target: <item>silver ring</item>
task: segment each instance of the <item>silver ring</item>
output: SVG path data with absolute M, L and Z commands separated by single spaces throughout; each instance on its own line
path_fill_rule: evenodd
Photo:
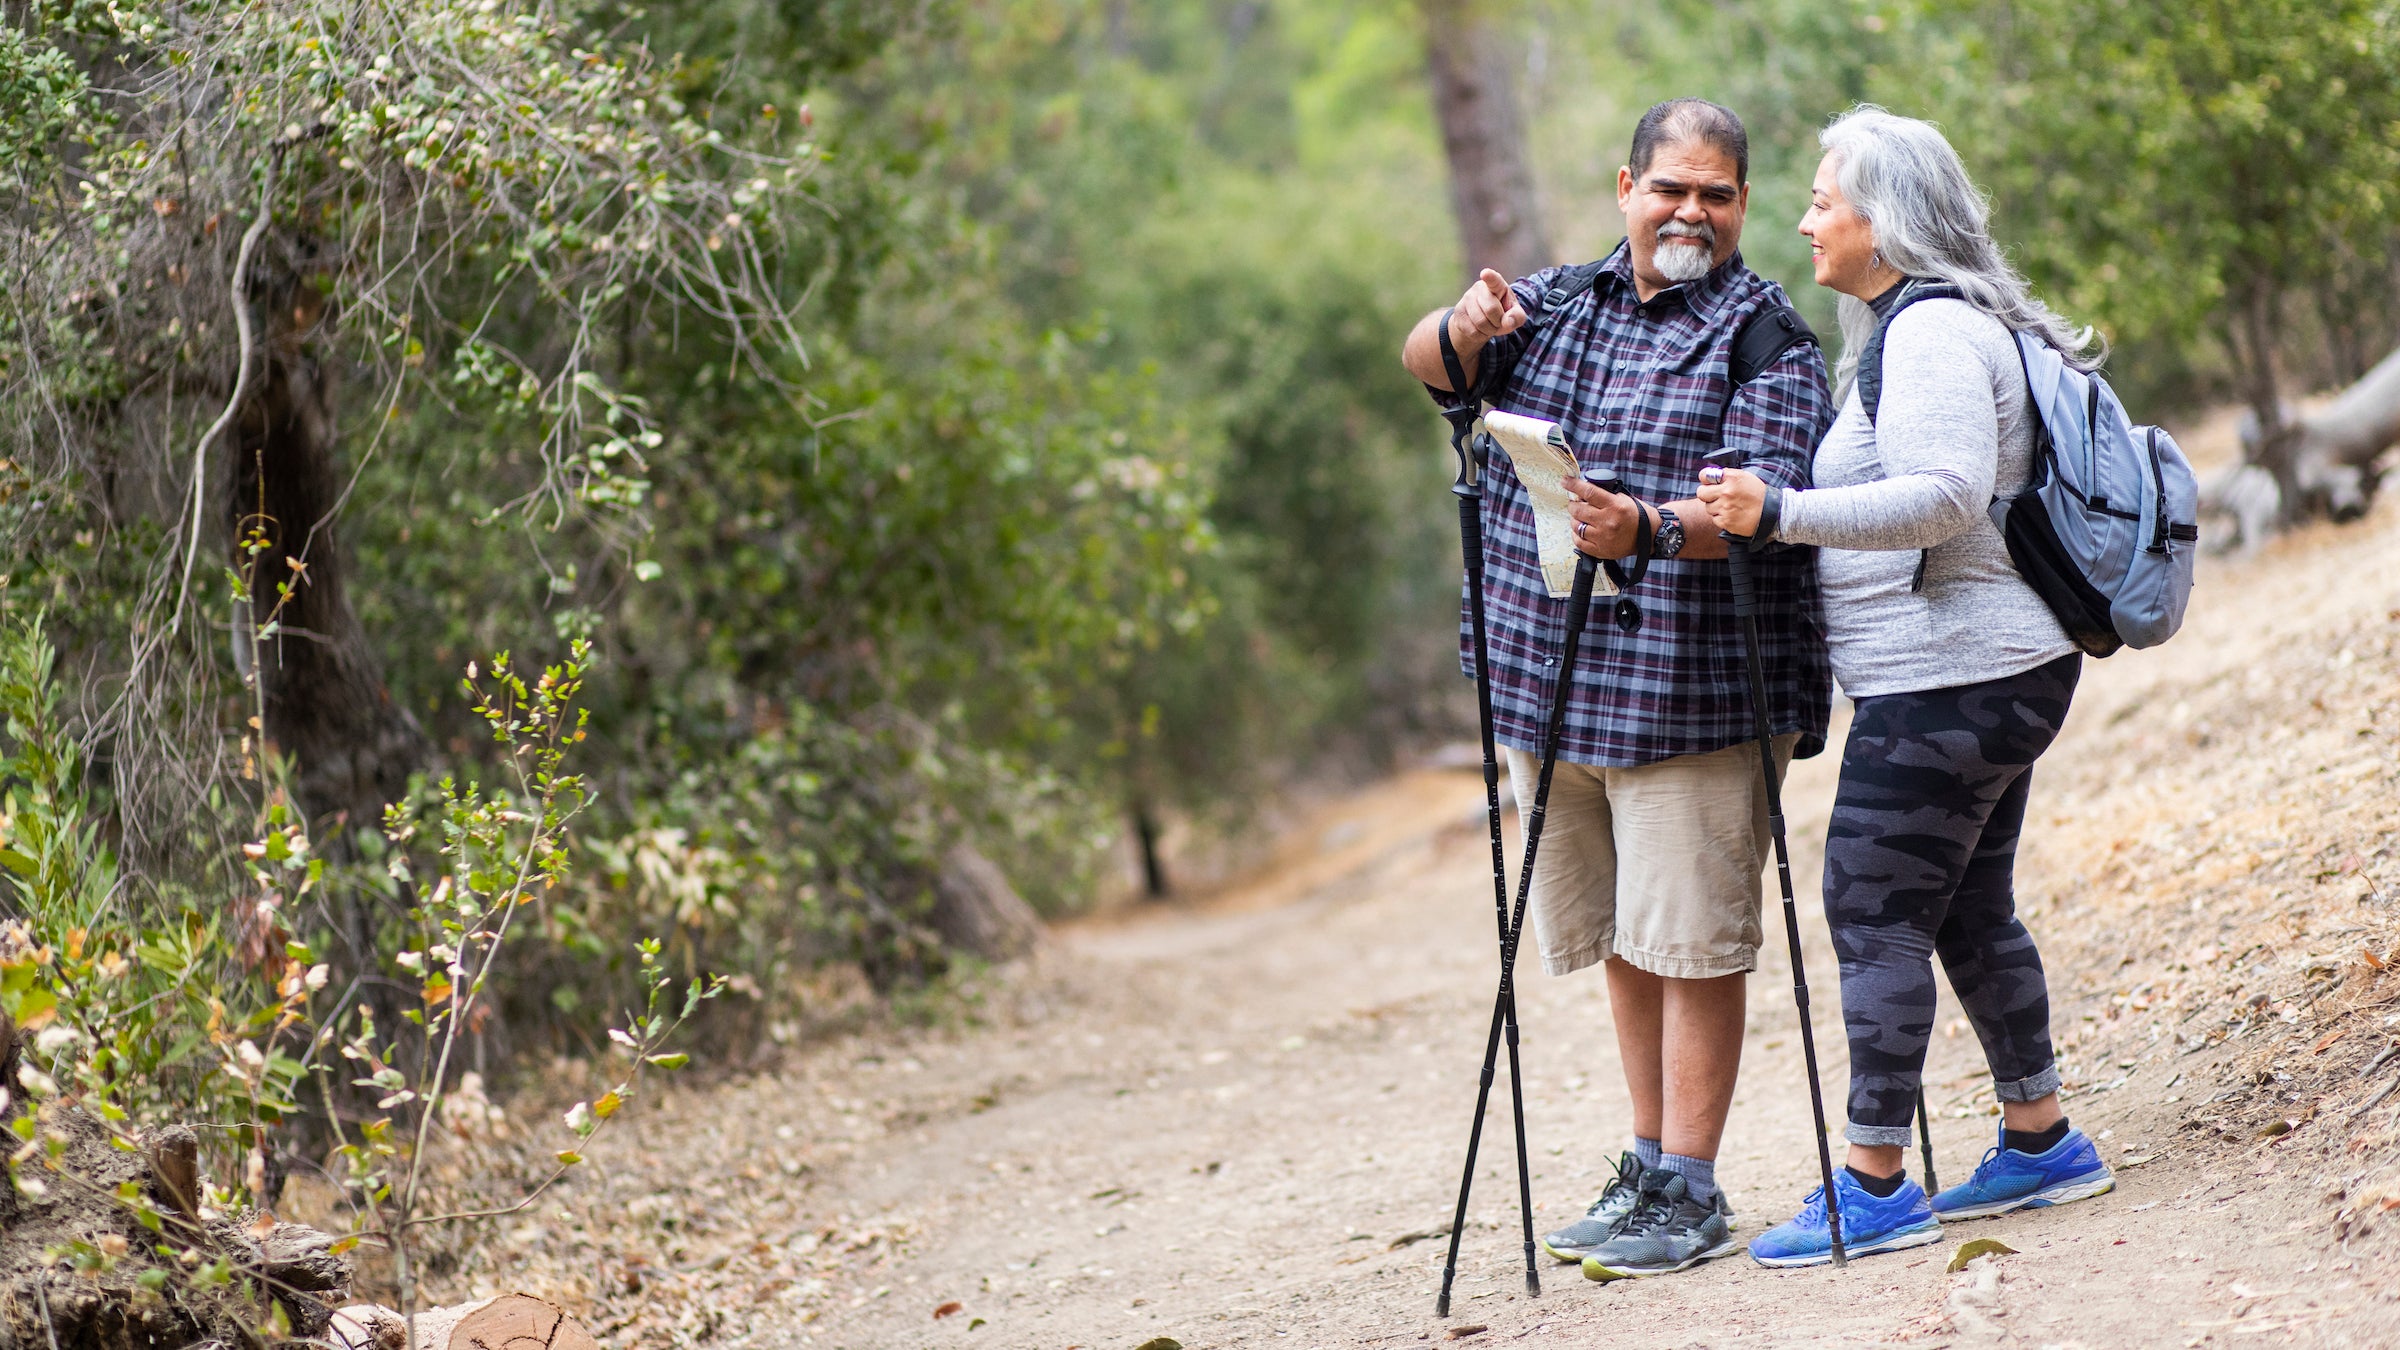
M 1579 540 L 1587 537 L 1586 526 L 1584 523 L 1578 522 L 1575 527 L 1576 535 Z

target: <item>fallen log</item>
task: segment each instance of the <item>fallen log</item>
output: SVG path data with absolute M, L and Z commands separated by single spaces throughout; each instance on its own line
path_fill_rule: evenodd
M 2259 546 L 2276 525 L 2317 513 L 2339 520 L 2354 519 L 2368 511 L 2382 476 L 2381 457 L 2400 440 L 2400 350 L 2393 351 L 2351 386 L 2311 413 L 2290 412 L 2270 443 L 2254 415 L 2244 414 L 2238 433 L 2244 461 L 2216 473 L 2201 489 L 2201 511 L 2226 525 L 2212 542 L 2216 548 Z
M 340 1350 L 598 1350 L 597 1340 L 574 1318 L 547 1301 L 518 1292 L 453 1306 L 422 1311 L 415 1316 L 413 1347 L 406 1318 L 395 1310 L 377 1305 L 350 1305 L 335 1311 L 326 1337 Z

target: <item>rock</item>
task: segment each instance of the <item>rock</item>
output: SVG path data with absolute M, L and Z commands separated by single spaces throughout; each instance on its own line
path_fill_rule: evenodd
M 1021 955 L 1039 943 L 1043 932 L 1041 921 L 996 865 L 967 842 L 955 843 L 946 854 L 935 884 L 936 899 L 929 923 L 949 947 L 995 961 Z

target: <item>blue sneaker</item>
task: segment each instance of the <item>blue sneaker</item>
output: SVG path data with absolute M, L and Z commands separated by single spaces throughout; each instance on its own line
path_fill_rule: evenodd
M 1942 1240 L 1941 1226 L 1917 1181 L 1907 1179 L 1891 1197 L 1876 1197 L 1862 1189 L 1844 1167 L 1834 1172 L 1846 1256 L 1852 1257 L 1931 1244 Z M 1832 1257 L 1822 1186 L 1811 1191 L 1798 1215 L 1750 1241 L 1749 1254 L 1761 1265 L 1778 1268 L 1827 1264 Z
M 2008 1149 L 2003 1142 L 1988 1151 L 1968 1182 L 1941 1191 L 1931 1202 L 1933 1212 L 1942 1219 L 1969 1219 L 1995 1216 L 2021 1209 L 2040 1208 L 2095 1196 L 2113 1190 L 2113 1173 L 2100 1158 L 2093 1142 L 2079 1129 L 2070 1129 L 2064 1140 L 2037 1156 Z

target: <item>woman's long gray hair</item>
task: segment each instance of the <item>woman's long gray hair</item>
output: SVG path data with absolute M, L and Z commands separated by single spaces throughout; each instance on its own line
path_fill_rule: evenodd
M 1881 260 L 1911 277 L 1933 278 L 1955 285 L 1969 302 L 2000 320 L 2010 330 L 2036 333 L 2081 370 L 2096 367 L 2106 355 L 2106 345 L 2090 327 L 2078 329 L 2033 296 L 2025 279 L 2008 261 L 1988 233 L 1989 204 L 1938 127 L 1864 103 L 1837 117 L 1820 135 L 1820 144 L 1835 160 L 1836 181 L 1848 205 L 1870 224 Z M 1846 392 L 1853 380 L 1858 357 L 1878 321 L 1868 304 L 1845 294 L 1837 301 L 1844 346 L 1836 374 L 1837 389 Z

